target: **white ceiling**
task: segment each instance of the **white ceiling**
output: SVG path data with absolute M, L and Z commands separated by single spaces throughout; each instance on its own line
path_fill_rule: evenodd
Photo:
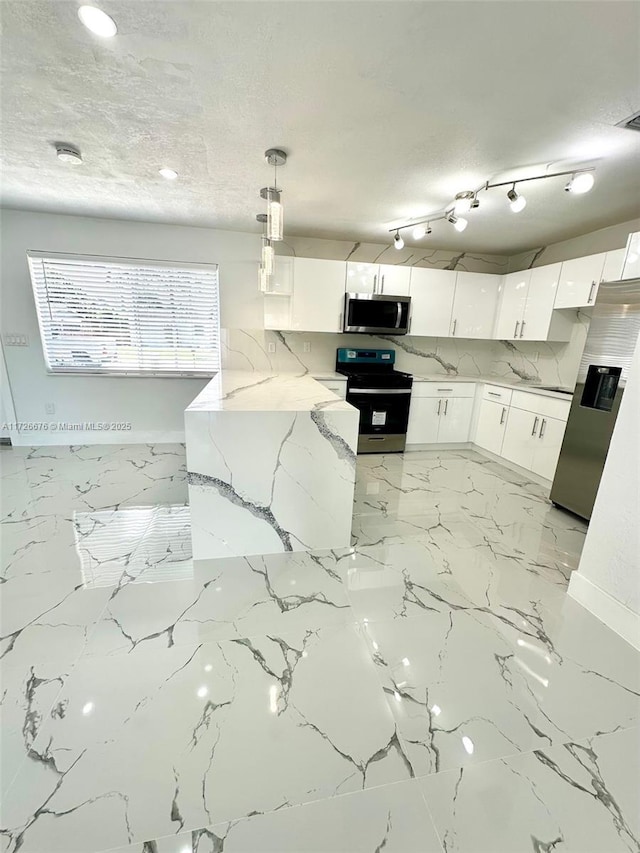
M 596 163 L 596 186 L 586 197 L 564 193 L 562 178 L 526 186 L 528 206 L 519 216 L 509 212 L 502 189 L 486 192 L 465 233 L 458 235 L 447 223 L 438 223 L 430 240 L 444 248 L 513 253 L 630 219 L 640 213 L 640 134 L 613 126 L 640 108 L 640 5 L 636 2 L 356 2 L 142 2 L 99 0 L 99 5 L 116 19 L 120 33 L 108 41 L 94 36 L 78 22 L 77 2 L 1 1 L 4 74 L 2 86 L 3 205 L 31 209 L 259 231 L 254 216 L 263 209 L 257 191 L 271 182 L 272 172 L 261 159 L 265 148 L 278 145 L 291 153 L 280 174 L 288 234 L 381 242 L 390 226 L 444 206 L 455 193 L 491 179 Z M 76 168 L 57 161 L 52 146 L 56 140 L 79 145 L 85 162 Z M 156 173 L 161 165 L 176 168 L 181 178 L 169 183 Z

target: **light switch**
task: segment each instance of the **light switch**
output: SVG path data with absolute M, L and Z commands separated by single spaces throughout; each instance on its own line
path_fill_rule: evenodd
M 276 351 L 276 346 L 275 342 L 268 342 L 267 347 L 268 354 L 269 353 L 275 353 Z
M 308 354 L 311 350 L 311 343 L 307 341 L 303 342 L 303 352 Z
M 5 346 L 29 346 L 28 336 L 26 334 L 16 333 L 8 333 L 3 336 Z

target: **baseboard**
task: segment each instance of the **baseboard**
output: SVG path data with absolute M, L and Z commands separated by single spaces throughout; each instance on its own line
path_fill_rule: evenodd
M 578 571 L 572 573 L 568 590 L 570 596 L 631 645 L 640 651 L 640 614 L 636 613 L 599 587 Z
M 179 431 L 142 430 L 138 431 L 62 431 L 58 432 L 38 431 L 11 434 L 11 442 L 13 446 L 28 446 L 32 447 L 49 446 L 128 444 L 148 444 L 185 443 L 185 435 L 184 430 Z
M 469 447 L 481 455 L 519 474 L 529 480 L 549 490 L 551 489 L 552 481 L 542 477 L 529 469 L 526 469 L 500 456 L 472 443 Z
M 443 443 L 421 444 L 411 444 L 406 446 L 405 452 L 424 451 L 458 450 L 468 450 L 475 449 L 475 445 L 470 442 L 464 442 L 462 443 Z

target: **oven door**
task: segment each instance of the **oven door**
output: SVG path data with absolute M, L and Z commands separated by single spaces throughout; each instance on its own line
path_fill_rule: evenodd
M 368 388 L 347 388 L 346 400 L 360 411 L 358 452 L 388 452 L 403 451 L 405 447 L 410 405 L 411 388 L 377 388 L 373 385 Z
M 409 327 L 411 297 L 397 297 L 377 294 L 347 293 L 345 297 L 345 306 L 343 331 L 355 333 L 380 334 L 407 334 Z

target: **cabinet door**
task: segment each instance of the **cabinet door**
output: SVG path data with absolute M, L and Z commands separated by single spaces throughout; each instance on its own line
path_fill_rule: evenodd
M 498 455 L 501 454 L 508 413 L 508 407 L 498 402 L 483 400 L 480 405 L 480 409 L 474 442 L 479 446 Z
M 531 470 L 534 452 L 534 443 L 538 440 L 537 436 L 542 418 L 539 415 L 511 407 L 507 419 L 507 423 L 503 442 L 501 455 L 505 458 L 524 468 Z
M 533 460 L 531 468 L 537 474 L 549 480 L 553 480 L 560 452 L 566 425 L 564 421 L 546 417 L 541 419 L 537 438 L 534 442 L 533 453 Z
M 531 269 L 531 275 L 523 319 L 520 329 L 519 339 L 543 341 L 548 339 L 561 271 L 562 263 L 557 263 Z
M 495 333 L 496 339 L 501 340 L 519 338 L 527 300 L 531 270 L 525 270 L 520 272 L 513 273 L 503 276 L 500 286 L 500 296 Z
M 564 308 L 583 307 L 593 304 L 599 283 L 601 279 L 605 258 L 605 253 L 601 253 L 563 262 L 556 297 L 555 308 Z
M 469 441 L 469 436 L 473 407 L 473 398 L 454 398 L 443 398 L 440 412 L 438 438 L 438 443 L 454 442 L 458 443 Z
M 436 443 L 438 439 L 439 416 L 438 411 L 442 404 L 438 398 L 416 397 L 412 396 L 411 401 L 407 434 L 407 444 L 427 444 Z
M 412 267 L 397 265 L 379 265 L 378 292 L 382 294 L 394 296 L 407 296 L 410 292 L 410 284 L 412 271 Z
M 601 279 L 601 281 L 617 281 L 623 278 L 623 271 L 625 260 L 626 250 L 625 248 L 607 252 L 605 258 Z
M 346 279 L 345 292 L 364 293 L 371 293 L 378 292 L 379 270 L 379 265 L 370 263 L 352 262 L 347 262 Z
M 410 288 L 411 302 L 411 321 L 410 334 L 418 336 L 441 337 L 450 335 L 451 321 L 456 282 L 456 273 L 452 271 L 420 268 L 415 267 L 412 271 Z
M 625 253 L 625 257 L 622 275 L 622 279 L 636 278 L 640 278 L 640 232 L 635 232 L 629 235 Z
M 322 332 L 338 332 L 342 331 L 340 320 L 344 305 L 345 261 L 339 261 L 302 258 L 295 258 L 293 262 L 293 301 L 290 328 L 296 330 Z
M 494 329 L 501 276 L 490 274 L 463 272 L 457 272 L 456 285 L 452 318 L 451 335 L 464 338 L 492 338 Z

